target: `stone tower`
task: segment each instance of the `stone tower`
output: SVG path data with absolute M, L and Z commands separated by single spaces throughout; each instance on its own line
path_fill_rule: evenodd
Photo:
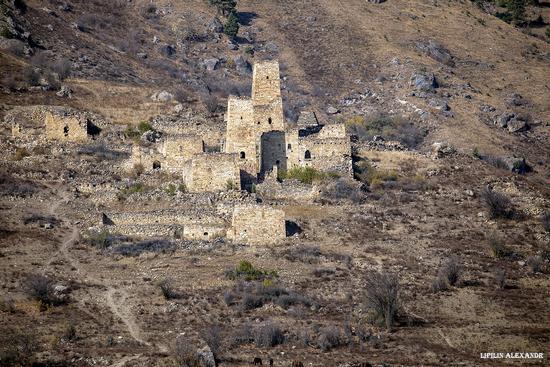
M 286 169 L 286 161 L 284 131 L 284 121 L 282 101 L 280 86 L 279 65 L 277 61 L 263 61 L 254 63 L 252 93 L 251 98 L 246 98 L 230 96 L 228 100 L 226 140 L 224 149 L 226 153 L 237 153 L 239 165 L 243 174 L 241 178 L 243 183 L 254 182 L 258 174 L 262 175 L 276 165 L 282 169 Z
M 275 130 L 284 131 L 284 125 L 283 110 L 280 83 L 279 65 L 277 61 L 263 61 L 254 63 L 252 91 L 252 97 L 254 112 L 254 119 L 257 126 L 257 130 L 263 132 Z

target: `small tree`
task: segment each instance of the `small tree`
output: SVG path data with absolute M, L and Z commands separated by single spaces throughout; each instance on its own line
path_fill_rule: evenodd
M 510 11 L 512 16 L 512 19 L 515 24 L 517 24 L 523 21 L 523 19 L 524 21 L 526 0 L 509 0 L 507 3 L 507 7 Z
M 391 329 L 392 326 L 397 314 L 399 303 L 398 293 L 399 289 L 399 283 L 397 277 L 392 274 L 384 272 L 380 273 L 376 272 L 367 277 L 365 297 L 366 305 L 376 313 L 376 316 L 383 319 L 387 329 Z
M 224 32 L 229 38 L 234 39 L 237 35 L 239 30 L 239 26 L 238 19 L 234 12 L 232 12 L 229 16 L 224 26 Z
M 209 0 L 209 1 L 211 5 L 216 7 L 218 12 L 219 13 L 220 13 L 224 16 L 234 13 L 236 10 L 237 1 L 235 0 Z

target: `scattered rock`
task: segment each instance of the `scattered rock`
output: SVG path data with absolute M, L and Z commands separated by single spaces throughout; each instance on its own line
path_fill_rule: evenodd
M 333 115 L 339 113 L 340 111 L 336 108 L 332 106 L 330 106 L 326 109 L 326 113 L 330 115 Z
M 506 164 L 507 168 L 511 171 L 519 174 L 523 174 L 529 171 L 530 167 L 527 163 L 525 159 L 526 158 L 510 157 L 505 157 L 500 159 Z
M 513 92 L 507 97 L 506 102 L 508 106 L 513 107 L 521 106 L 525 104 L 525 100 L 524 99 L 519 93 Z
M 230 41 L 229 43 L 228 41 L 228 49 L 234 51 L 239 49 L 239 46 L 236 44 Z
M 48 222 L 44 224 L 44 228 L 47 229 L 53 229 L 54 227 L 54 225 L 52 223 Z
M 368 0 L 368 2 L 375 4 L 380 4 L 386 1 L 384 0 Z
M 417 49 L 435 60 L 444 64 L 451 67 L 455 65 L 454 59 L 450 52 L 445 48 L 441 45 L 432 40 L 426 41 L 419 41 L 415 44 Z
M 174 112 L 176 113 L 180 113 L 184 110 L 184 106 L 180 103 L 178 103 L 174 108 Z
M 66 3 L 62 3 L 62 4 L 58 6 L 58 9 L 65 12 L 68 12 L 72 10 L 72 6 L 70 4 Z
M 141 59 L 147 59 L 148 55 L 148 54 L 144 52 L 139 52 L 141 53 L 137 53 L 136 56 Z
M 166 91 L 155 92 L 151 97 L 150 96 L 151 100 L 158 102 L 166 102 L 171 101 L 174 97 L 172 94 Z
M 212 59 L 207 59 L 203 61 L 204 67 L 205 65 L 206 70 L 211 71 L 215 71 L 219 64 L 219 59 L 215 58 L 210 58 Z
M 240 55 L 235 57 L 234 56 L 233 61 L 234 61 L 236 70 L 241 74 L 249 74 L 252 72 L 252 68 L 250 64 L 243 56 Z
M 223 25 L 219 19 L 220 18 L 215 17 L 211 19 L 207 26 L 208 29 L 212 32 L 219 33 L 223 32 Z
M 213 353 L 208 345 L 205 345 L 201 348 L 197 349 L 197 356 L 201 367 L 216 367 L 216 364 L 215 359 Z
M 278 52 L 278 46 L 274 41 L 270 41 L 265 44 L 265 49 L 267 52 L 271 52 L 274 53 Z
M 429 105 L 434 108 L 441 111 L 448 111 L 451 109 L 450 108 L 445 100 L 439 99 L 434 98 L 429 101 Z
M 153 130 L 149 130 L 142 135 L 142 139 L 146 140 L 146 141 L 154 143 L 160 141 L 162 138 L 162 133 L 158 131 Z
M 514 118 L 509 121 L 507 125 L 508 131 L 513 133 L 515 132 L 519 132 L 527 130 L 528 126 L 526 122 L 522 120 L 516 119 L 518 118 Z
M 439 86 L 434 74 L 432 73 L 420 73 L 416 72 L 411 77 L 411 81 L 415 89 L 428 92 L 433 92 Z
M 57 96 L 61 97 L 65 97 L 72 98 L 72 91 L 68 86 L 62 85 L 60 89 L 56 94 Z
M 434 158 L 441 158 L 449 156 L 455 153 L 456 151 L 454 147 L 449 144 L 445 142 L 436 142 L 432 144 L 432 151 Z

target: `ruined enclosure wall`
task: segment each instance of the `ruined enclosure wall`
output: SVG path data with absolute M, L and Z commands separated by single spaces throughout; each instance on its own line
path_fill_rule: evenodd
M 208 240 L 225 236 L 226 232 L 227 224 L 223 219 L 209 216 L 199 217 L 199 218 L 181 214 L 177 212 L 157 212 L 121 213 L 111 213 L 107 214 L 108 219 L 113 223 L 107 224 L 101 223 L 112 233 L 116 233 L 131 236 L 156 237 L 166 237 L 181 238 L 193 240 Z
M 233 241 L 238 242 L 260 245 L 268 244 L 272 244 L 284 239 L 286 237 L 285 218 L 285 214 L 283 210 L 274 208 L 267 206 L 253 205 L 251 206 L 236 206 L 233 212 L 232 227 L 228 235 Z
M 65 141 L 71 141 L 75 142 L 84 141 L 88 138 L 87 127 L 87 122 L 85 119 L 74 116 L 64 116 L 56 115 L 50 112 L 46 112 L 44 121 L 45 125 L 46 137 L 49 139 Z
M 327 171 L 338 172 L 345 175 L 351 174 L 352 170 L 351 151 L 351 145 L 348 137 L 341 138 L 322 139 L 314 135 L 303 138 L 293 139 L 292 151 L 288 155 L 287 165 L 289 169 L 295 167 L 312 167 L 321 171 Z M 310 158 L 306 158 L 306 152 L 309 152 Z
M 237 161 L 237 154 L 215 153 L 203 154 L 194 156 L 191 160 L 187 162 L 183 170 L 183 178 L 187 189 L 191 192 L 218 191 L 222 191 L 228 189 L 228 183 L 231 183 L 235 188 L 240 189 L 240 170 Z
M 132 149 L 131 156 L 128 162 L 127 169 L 129 170 L 133 169 L 137 165 L 142 165 L 144 170 L 147 171 L 153 170 L 155 165 L 160 164 L 160 169 L 164 168 L 163 167 L 164 161 L 164 157 L 158 152 L 156 148 L 152 147 L 143 147 L 137 144 L 133 144 Z
M 165 168 L 172 171 L 176 171 L 182 169 L 186 161 L 190 159 L 197 154 L 203 153 L 204 149 L 204 143 L 200 136 L 192 135 L 186 136 L 169 136 L 163 143 L 161 151 L 164 158 Z
M 262 172 L 270 171 L 274 166 L 278 167 L 278 170 L 286 170 L 287 166 L 285 133 L 282 131 L 272 131 L 261 134 L 261 168 Z

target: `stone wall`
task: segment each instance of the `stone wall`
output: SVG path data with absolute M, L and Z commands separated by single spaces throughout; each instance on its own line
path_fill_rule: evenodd
M 240 174 L 240 169 L 238 165 L 238 158 L 237 154 L 218 153 L 206 153 L 195 156 L 186 163 L 183 169 L 183 178 L 187 189 L 191 192 L 216 191 L 222 191 L 227 189 L 229 184 L 238 189 L 241 187 Z
M 221 218 L 206 216 L 188 216 L 175 211 L 154 211 L 150 212 L 141 212 L 133 213 L 129 212 L 117 213 L 109 213 L 102 217 L 102 221 L 101 225 L 110 230 L 110 232 L 131 236 L 154 237 L 167 237 L 180 238 L 192 240 L 209 240 L 226 236 L 226 229 L 229 225 Z
M 200 154 L 204 152 L 204 143 L 200 136 L 194 135 L 171 135 L 164 139 L 161 149 L 161 152 L 164 158 L 164 164 L 162 168 L 174 172 L 181 170 L 187 161 L 197 154 Z
M 228 236 L 232 241 L 258 245 L 264 245 L 276 243 L 286 237 L 285 214 L 283 210 L 273 208 L 269 206 L 253 205 L 247 206 L 236 206 L 233 211 L 232 226 L 228 232 Z
M 82 142 L 88 139 L 88 123 L 87 119 L 81 116 L 73 115 L 68 115 L 66 116 L 50 112 L 46 112 L 44 122 L 45 126 L 46 138 L 48 139 L 64 141 Z

